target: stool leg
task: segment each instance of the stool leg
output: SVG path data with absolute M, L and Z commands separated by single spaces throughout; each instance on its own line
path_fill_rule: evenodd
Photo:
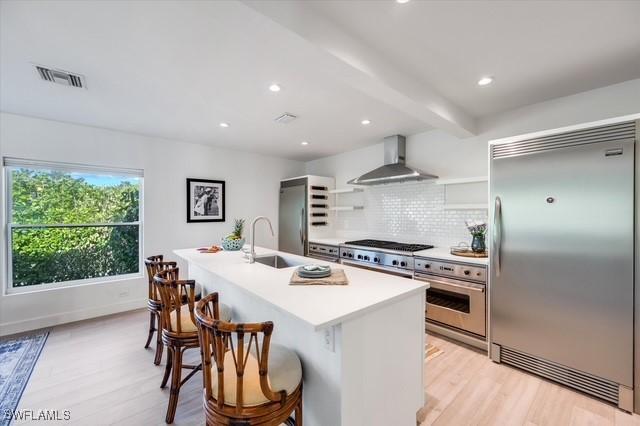
M 180 388 L 182 364 L 182 351 L 179 347 L 173 349 L 173 364 L 172 379 L 169 400 L 166 417 L 166 423 L 169 424 L 173 423 L 178 402 Z
M 295 410 L 295 425 L 298 426 L 303 426 L 303 415 L 302 398 L 300 398 L 300 400 Z
M 154 331 L 156 331 L 155 322 L 155 317 L 156 317 L 155 313 L 150 311 L 150 321 L 148 338 L 144 347 L 145 349 L 148 348 L 152 339 Z
M 168 346 L 167 351 L 167 357 L 164 376 L 161 383 L 161 388 L 165 387 L 167 383 L 172 369 L 173 357 L 173 348 L 170 346 Z
M 157 314 L 157 318 L 158 328 L 156 343 L 156 353 L 154 363 L 156 365 L 160 365 L 162 357 L 164 345 L 163 344 L 161 336 L 161 332 L 162 328 L 160 323 L 161 321 L 160 314 Z

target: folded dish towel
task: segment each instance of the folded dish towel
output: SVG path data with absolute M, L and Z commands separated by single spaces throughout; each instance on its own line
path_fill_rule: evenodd
M 348 280 L 346 275 L 342 269 L 332 269 L 332 272 L 330 276 L 323 278 L 303 278 L 298 275 L 297 271 L 294 272 L 290 280 L 290 285 L 348 285 Z

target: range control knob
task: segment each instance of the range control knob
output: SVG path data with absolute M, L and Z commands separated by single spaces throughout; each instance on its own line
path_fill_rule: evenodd
M 397 264 L 398 266 L 398 261 L 397 260 L 393 260 L 392 263 L 392 265 L 396 266 Z
M 431 264 L 427 264 L 429 263 L 425 264 L 425 269 L 430 269 L 431 268 Z
M 401 261 L 400 264 L 400 266 L 404 267 L 408 265 L 407 264 L 405 261 Z
M 346 257 L 348 255 L 346 254 L 348 253 L 344 252 L 342 253 L 343 257 Z
M 379 258 L 375 257 L 374 257 L 373 261 L 376 263 L 378 263 L 379 262 Z
M 364 256 L 364 260 L 367 261 L 371 260 L 370 259 L 370 257 L 368 256 Z
M 353 254 L 351 253 L 349 253 L 348 256 L 349 258 L 353 258 Z
M 362 259 L 362 255 L 357 255 L 358 260 L 359 259 Z
M 463 271 L 464 275 L 470 275 L 470 270 L 465 270 Z

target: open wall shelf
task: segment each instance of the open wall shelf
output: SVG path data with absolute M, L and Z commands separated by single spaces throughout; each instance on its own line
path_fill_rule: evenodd
M 338 194 L 355 193 L 362 192 L 365 190 L 364 189 L 356 187 L 349 187 L 351 188 L 346 188 L 334 189 L 329 191 L 330 194 Z
M 335 206 L 330 208 L 330 210 L 335 211 L 346 211 L 361 210 L 365 207 L 364 206 L 358 205 L 356 206 Z

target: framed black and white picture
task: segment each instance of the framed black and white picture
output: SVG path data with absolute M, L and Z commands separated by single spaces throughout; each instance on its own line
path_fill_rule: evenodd
M 187 178 L 187 222 L 221 222 L 225 221 L 225 181 Z

